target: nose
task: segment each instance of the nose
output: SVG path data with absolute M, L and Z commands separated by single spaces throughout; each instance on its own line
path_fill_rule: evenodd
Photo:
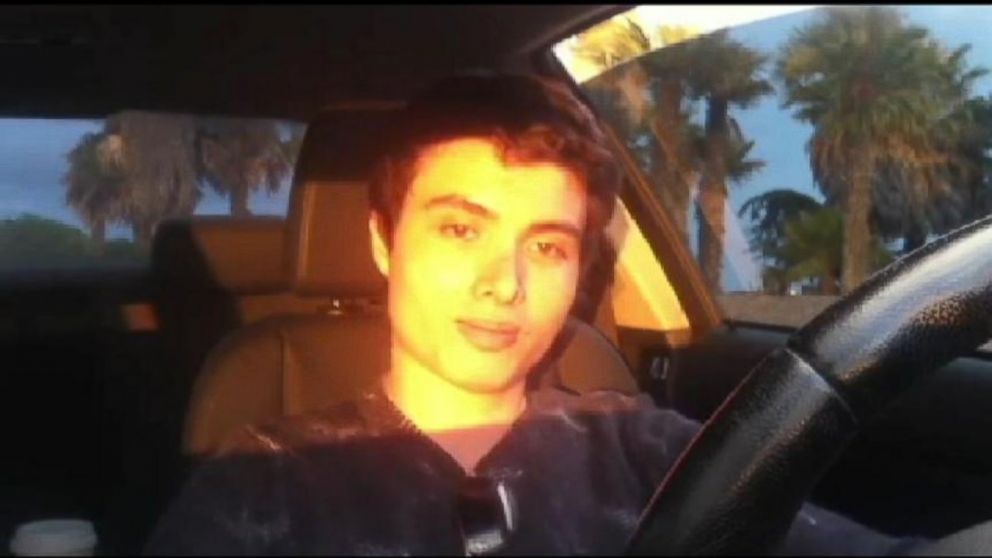
M 489 258 L 484 263 L 473 288 L 475 296 L 480 299 L 490 298 L 500 305 L 510 305 L 517 304 L 523 301 L 525 297 L 524 281 L 525 275 L 524 260 L 515 248 L 490 254 Z

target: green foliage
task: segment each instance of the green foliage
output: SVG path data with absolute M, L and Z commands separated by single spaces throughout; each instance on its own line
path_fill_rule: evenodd
M 644 29 L 632 19 L 627 16 L 598 25 L 578 36 L 578 43 L 574 50 L 575 55 L 588 61 L 603 69 L 612 67 L 638 57 L 652 49 L 655 43 Z
M 957 181 L 951 180 L 961 162 L 953 147 L 964 130 L 963 120 L 954 116 L 959 110 L 973 81 L 986 71 L 966 66 L 967 44 L 949 52 L 923 28 L 907 24 L 899 10 L 888 7 L 837 7 L 825 9 L 820 19 L 796 31 L 782 49 L 775 73 L 784 86 L 784 106 L 794 108 L 794 117 L 815 126 L 807 147 L 815 180 L 830 203 L 843 203 L 858 179 L 857 172 L 867 173 L 862 186 L 872 190 L 868 196 L 857 197 L 873 204 L 868 208 L 874 230 L 887 237 L 926 234 L 962 224 Z
M 144 264 L 148 255 L 132 242 L 121 240 L 111 240 L 101 247 L 83 231 L 73 226 L 33 214 L 24 214 L 17 217 L 0 220 L 0 270 L 30 270 L 73 269 Z
M 837 294 L 843 265 L 842 258 L 844 238 L 843 213 L 836 208 L 825 206 L 809 196 L 792 190 L 778 189 L 753 197 L 742 206 L 738 214 L 752 223 L 748 232 L 752 251 L 759 255 L 764 263 L 763 278 L 764 290 L 772 294 L 785 294 L 791 284 L 804 282 L 813 284 L 822 294 Z M 892 261 L 893 257 L 881 242 L 874 240 L 871 247 L 871 269 L 879 269 Z
M 932 232 L 943 233 L 961 224 L 973 221 L 992 213 L 992 94 L 986 97 L 976 97 L 968 100 L 947 119 L 954 122 L 951 126 L 957 133 L 954 137 L 944 139 L 947 149 L 954 154 L 953 164 L 949 166 L 947 180 L 954 185 L 950 199 L 942 200 L 934 209 L 943 220 L 933 219 Z
M 774 274 L 776 271 L 784 284 L 813 279 L 821 288 L 822 292 L 829 294 L 836 293 L 841 274 L 843 239 L 843 219 L 841 213 L 833 208 L 821 208 L 813 212 L 805 212 L 785 223 L 782 240 L 772 253 L 778 265 L 770 266 Z
M 767 56 L 729 37 L 726 30 L 721 30 L 684 43 L 684 56 L 691 61 L 691 69 L 687 74 L 690 97 L 704 99 L 709 101 L 720 100 L 739 108 L 748 108 L 760 99 L 774 91 L 770 82 L 763 77 L 763 69 L 767 61 Z
M 809 196 L 790 189 L 777 189 L 753 197 L 743 204 L 738 212 L 738 216 L 752 223 L 748 231 L 751 249 L 765 258 L 771 258 L 784 236 L 786 223 L 798 218 L 801 214 L 815 212 L 822 207 L 818 201 Z
M 785 89 L 784 107 L 793 107 L 795 117 L 815 127 L 807 146 L 813 177 L 830 204 L 842 207 L 845 215 L 845 289 L 852 289 L 866 276 L 876 238 L 904 237 L 910 249 L 923 243 L 929 234 L 958 226 L 966 221 L 961 168 L 966 165 L 957 148 L 969 125 L 960 115 L 972 82 L 986 70 L 966 66 L 967 44 L 950 52 L 923 28 L 908 24 L 899 10 L 888 7 L 837 7 L 825 9 L 819 19 L 795 32 L 782 49 L 775 72 Z

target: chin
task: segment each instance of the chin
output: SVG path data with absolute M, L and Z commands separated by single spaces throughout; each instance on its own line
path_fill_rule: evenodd
M 447 379 L 452 383 L 467 391 L 491 394 L 498 393 L 508 390 L 518 383 L 525 381 L 526 373 L 508 375 L 503 368 L 488 369 L 483 366 L 470 373 L 466 373 L 464 368 L 447 375 Z

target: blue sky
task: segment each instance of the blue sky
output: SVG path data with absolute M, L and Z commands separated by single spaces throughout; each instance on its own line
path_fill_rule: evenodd
M 64 203 L 65 188 L 61 181 L 67 166 L 65 155 L 85 133 L 99 131 L 103 122 L 94 120 L 0 119 L 0 219 L 24 213 L 36 213 L 81 227 L 80 219 Z M 752 155 L 766 162 L 766 167 L 746 183 L 732 187 L 728 215 L 735 219 L 737 210 L 748 199 L 768 190 L 788 187 L 819 197 L 813 185 L 804 148 L 811 129 L 780 108 L 780 97 L 772 95 L 753 108 L 733 111 L 746 135 L 757 142 Z M 985 6 L 911 6 L 903 8 L 910 22 L 923 26 L 951 49 L 967 42 L 973 46 L 968 58 L 969 64 L 992 68 L 992 8 Z M 738 27 L 731 32 L 735 38 L 768 54 L 774 54 L 793 29 L 808 22 L 815 12 L 801 12 Z M 746 240 L 740 226 L 730 221 L 724 281 L 725 291 L 758 289 L 758 265 L 747 251 Z M 259 192 L 251 198 L 250 207 L 254 213 L 284 215 L 288 204 L 289 178 L 275 195 Z M 196 210 L 197 214 L 227 214 L 228 201 L 207 189 Z M 973 93 L 987 95 L 992 89 L 992 76 L 986 76 L 976 86 Z M 130 230 L 110 229 L 110 237 L 130 237 Z

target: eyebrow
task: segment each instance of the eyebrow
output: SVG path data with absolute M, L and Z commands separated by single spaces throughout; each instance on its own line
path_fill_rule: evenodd
M 581 240 L 581 233 L 580 229 L 571 223 L 562 221 L 549 221 L 532 224 L 528 229 L 528 234 L 553 233 L 558 233 L 567 235 L 577 240 Z
M 459 209 L 480 217 L 491 220 L 495 219 L 499 216 L 493 211 L 458 194 L 450 194 L 433 198 L 424 204 L 425 209 L 444 207 Z M 542 221 L 530 225 L 527 230 L 527 234 L 554 233 L 564 234 L 577 240 L 581 239 L 582 231 L 572 223 L 565 221 Z
M 433 198 L 424 204 L 424 209 L 430 209 L 438 207 L 449 207 L 462 210 L 477 216 L 489 219 L 495 219 L 497 216 L 493 211 L 483 206 L 468 200 L 462 196 L 453 194 Z

